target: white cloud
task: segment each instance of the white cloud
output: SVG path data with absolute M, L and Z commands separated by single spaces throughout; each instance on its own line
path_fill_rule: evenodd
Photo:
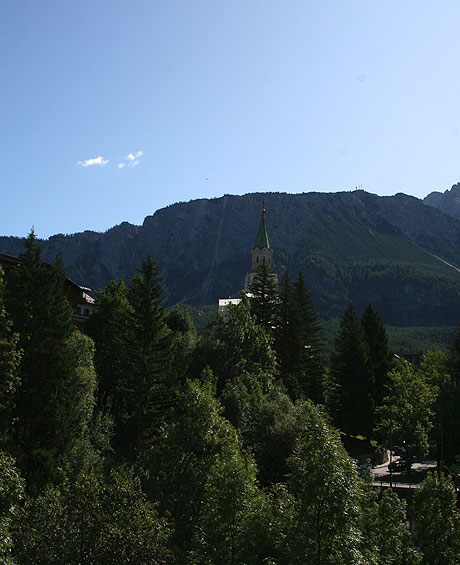
M 134 160 L 136 161 L 132 162 L 131 166 L 133 167 L 138 165 L 139 164 L 139 160 Z
M 134 153 L 130 153 L 124 158 L 129 161 L 134 161 L 143 156 L 143 151 L 141 150 L 140 149 L 137 153 L 133 154 Z
M 118 168 L 121 169 L 125 167 L 125 163 L 121 163 L 123 162 L 119 163 L 118 164 Z
M 81 166 L 86 167 L 97 165 L 102 166 L 106 165 L 109 161 L 108 159 L 105 159 L 101 156 L 99 156 L 95 158 L 91 158 L 84 161 L 79 161 L 77 164 Z

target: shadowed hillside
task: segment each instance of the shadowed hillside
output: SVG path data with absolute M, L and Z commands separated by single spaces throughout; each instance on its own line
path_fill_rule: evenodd
M 300 268 L 312 290 L 317 309 L 323 318 L 340 316 L 348 302 L 352 301 L 359 310 L 371 301 L 387 323 L 398 326 L 454 326 L 460 322 L 460 274 L 453 266 L 460 265 L 460 222 L 418 199 L 401 194 L 390 197 L 380 197 L 361 191 L 328 194 L 320 193 L 297 194 L 265 193 L 207 199 L 175 204 L 146 217 L 142 226 L 134 226 L 125 222 L 103 233 L 87 232 L 67 236 L 57 235 L 44 242 L 45 259 L 51 260 L 60 250 L 70 279 L 95 289 L 103 286 L 112 278 L 130 279 L 148 252 L 162 267 L 169 303 L 214 304 L 218 298 L 237 295 L 243 286 L 245 274 L 250 264 L 250 251 L 257 231 L 262 200 L 265 203 L 270 240 L 275 250 L 275 269 L 281 277 L 286 269 L 294 276 Z M 0 252 L 19 254 L 22 244 L 20 239 L 1 237 Z

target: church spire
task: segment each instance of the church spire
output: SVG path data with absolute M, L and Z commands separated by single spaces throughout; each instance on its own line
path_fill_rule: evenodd
M 244 289 L 247 293 L 260 267 L 265 265 L 271 273 L 273 279 L 277 284 L 277 278 L 276 274 L 272 272 L 273 267 L 273 250 L 270 246 L 265 219 L 265 206 L 262 202 L 262 212 L 258 230 L 251 253 L 252 257 L 252 265 L 245 278 L 245 287 Z
M 262 249 L 267 248 L 265 249 L 270 249 L 270 245 L 265 220 L 265 207 L 263 201 L 262 206 L 262 211 L 261 218 L 257 235 L 254 244 L 253 249 L 257 248 Z

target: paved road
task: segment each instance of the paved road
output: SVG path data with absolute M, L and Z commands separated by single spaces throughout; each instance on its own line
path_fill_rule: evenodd
M 378 466 L 372 470 L 375 486 L 390 486 L 390 473 L 387 464 Z M 393 485 L 397 485 L 400 488 L 415 488 L 418 481 L 416 480 L 407 483 L 405 471 L 396 471 L 391 474 Z M 431 470 L 435 470 L 437 465 L 436 461 L 429 461 L 417 462 L 412 465 L 411 469 L 411 473 L 419 473 Z M 393 461 L 399 460 L 399 457 L 393 457 Z

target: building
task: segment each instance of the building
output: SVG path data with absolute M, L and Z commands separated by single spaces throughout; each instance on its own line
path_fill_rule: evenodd
M 256 238 L 251 252 L 252 256 L 252 262 L 251 267 L 246 276 L 245 280 L 244 291 L 247 293 L 257 274 L 258 269 L 265 264 L 271 272 L 273 268 L 273 256 L 274 252 L 270 245 L 265 219 L 265 208 L 263 202 L 261 218 Z M 272 273 L 272 277 L 275 283 L 278 284 L 277 274 Z
M 265 208 L 263 202 L 261 217 L 258 230 L 251 253 L 252 259 L 250 268 L 246 275 L 243 292 L 249 297 L 251 297 L 250 291 L 250 287 L 256 277 L 258 269 L 265 264 L 268 268 L 272 272 L 273 264 L 273 257 L 274 251 L 270 245 L 265 218 Z M 219 299 L 218 308 L 219 312 L 226 312 L 230 303 L 236 305 L 241 302 L 241 298 L 230 298 Z M 271 272 L 271 276 L 274 282 L 278 285 L 278 279 L 276 274 Z
M 71 308 L 72 316 L 76 324 L 80 326 L 85 323 L 93 312 L 95 300 L 91 297 L 89 293 L 91 289 L 79 285 L 67 277 L 65 283 L 65 292 Z M 19 267 L 21 259 L 7 254 L 0 254 L 0 263 L 6 275 L 14 268 Z

